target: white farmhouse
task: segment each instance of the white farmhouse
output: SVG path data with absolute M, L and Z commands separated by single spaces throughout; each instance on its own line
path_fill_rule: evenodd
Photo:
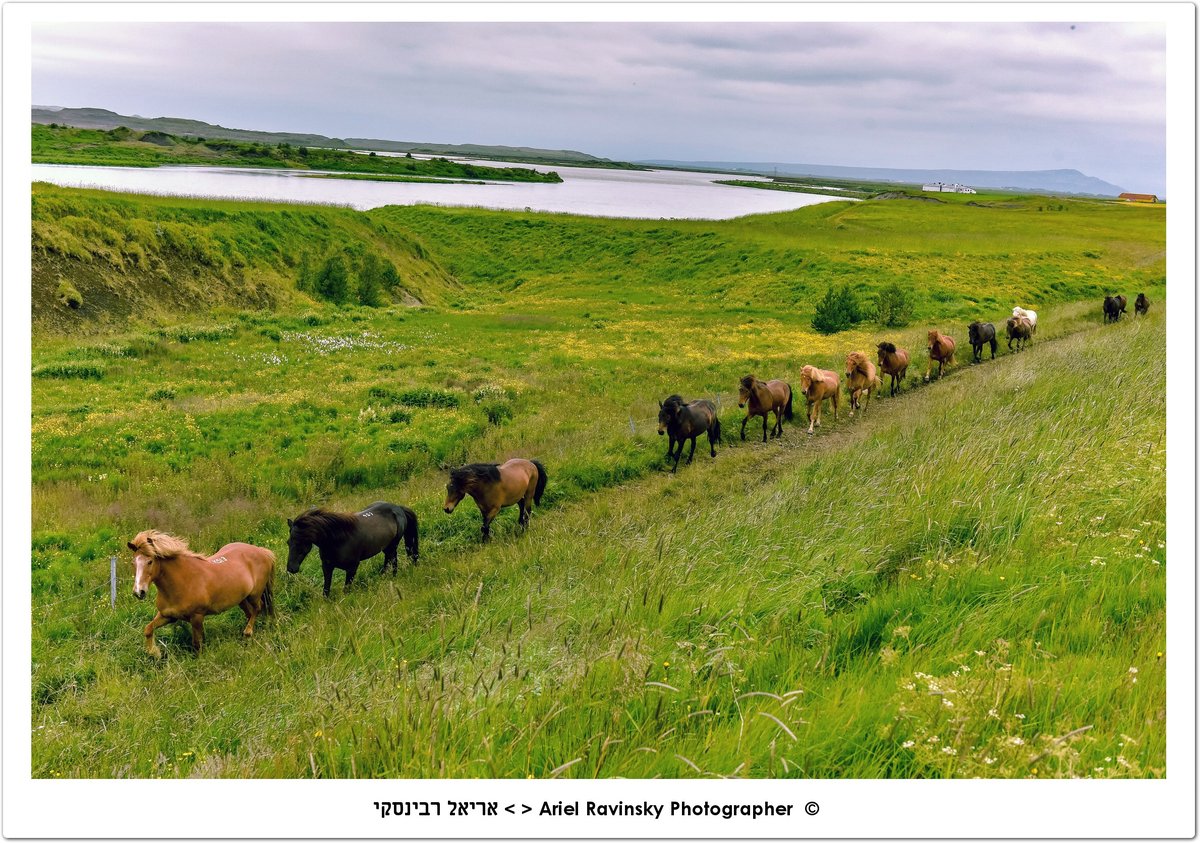
M 961 184 L 949 184 L 941 182 L 936 182 L 923 185 L 922 190 L 929 192 L 945 192 L 969 194 L 976 194 L 976 190 Z

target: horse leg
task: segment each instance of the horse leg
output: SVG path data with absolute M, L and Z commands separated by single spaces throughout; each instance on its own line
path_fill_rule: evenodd
M 380 573 L 385 573 L 390 562 L 392 569 L 392 573 L 395 577 L 398 567 L 398 549 L 402 535 L 398 533 L 396 537 L 384 550 L 384 562 Z
M 239 604 L 243 611 L 247 617 L 247 623 L 243 631 L 244 636 L 249 637 L 253 635 L 255 620 L 262 607 L 262 600 L 260 596 L 250 595 Z
M 764 412 L 762 417 L 763 431 L 763 441 L 765 444 L 768 440 L 768 412 Z
M 344 593 L 349 593 L 353 581 L 357 573 L 358 563 L 353 563 L 346 568 L 346 574 L 344 586 Z
M 482 519 L 482 541 L 486 542 L 490 541 L 490 525 L 499 511 L 499 507 L 494 507 L 485 513 L 481 511 Z M 681 446 L 680 452 L 683 450 Z
M 192 640 L 195 651 L 199 653 L 203 646 L 204 640 L 203 624 L 204 616 L 201 612 L 191 616 L 190 622 L 192 631 Z
M 324 582 L 323 591 L 323 596 L 327 598 L 330 596 L 331 586 L 334 566 L 322 560 L 322 566 Z
M 783 427 L 782 423 L 783 415 L 783 411 L 782 407 L 776 407 L 775 411 L 775 428 L 776 430 L 775 434 L 776 438 L 782 437 Z
M 743 420 L 741 427 L 741 438 L 744 442 L 746 439 L 746 426 L 750 417 L 748 413 L 747 415 Z
M 688 466 L 692 463 L 696 446 L 696 442 L 698 434 L 691 436 L 691 445 L 687 462 Z M 681 450 L 682 452 L 682 445 Z M 765 422 L 765 416 L 764 419 Z
M 160 611 L 147 625 L 144 630 L 146 652 L 153 658 L 161 658 L 162 654 L 155 642 L 154 637 L 155 631 L 160 627 L 172 623 L 174 619 L 166 618 Z
M 998 342 L 994 336 L 990 342 L 991 352 L 991 359 L 994 360 L 995 359 Z
M 528 526 L 529 511 L 526 504 L 526 500 L 523 498 L 518 502 L 519 512 L 518 524 L 524 531 Z
M 715 448 L 716 440 L 716 435 L 712 426 L 707 430 L 708 440 L 710 444 L 710 456 L 715 458 L 716 454 Z
M 812 435 L 814 431 L 815 419 L 813 409 L 813 403 L 810 399 L 807 406 L 807 414 L 809 422 L 809 426 L 807 431 L 808 435 Z M 819 402 L 817 407 L 818 415 L 819 413 Z

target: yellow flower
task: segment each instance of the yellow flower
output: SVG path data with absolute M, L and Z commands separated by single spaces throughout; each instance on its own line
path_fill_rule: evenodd
M 319 729 L 313 733 L 313 736 L 318 738 L 323 737 L 323 730 Z

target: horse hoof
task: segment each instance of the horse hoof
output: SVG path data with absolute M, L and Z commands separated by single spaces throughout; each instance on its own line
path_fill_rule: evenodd
M 148 651 L 150 657 L 157 660 L 162 658 L 163 654 L 161 650 L 157 646 L 153 649 Z

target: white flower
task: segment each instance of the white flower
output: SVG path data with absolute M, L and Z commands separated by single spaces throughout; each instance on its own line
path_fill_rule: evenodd
M 985 764 L 991 765 L 995 763 L 997 759 L 990 757 L 985 757 L 984 760 Z
M 953 747 L 949 746 L 944 746 L 941 751 L 945 754 L 952 755 L 956 755 L 957 751 Z
M 1023 720 L 1025 719 L 1025 715 L 1020 713 L 1018 713 L 1014 715 L 1017 719 Z
M 912 740 L 908 740 L 902 743 L 902 748 L 912 748 L 916 743 Z
M 1012 745 L 1019 746 L 1024 745 L 1024 740 L 1018 736 L 1014 736 L 1009 739 L 1009 741 Z
M 944 706 L 950 708 L 954 707 L 953 702 L 946 698 L 942 698 L 942 702 Z

